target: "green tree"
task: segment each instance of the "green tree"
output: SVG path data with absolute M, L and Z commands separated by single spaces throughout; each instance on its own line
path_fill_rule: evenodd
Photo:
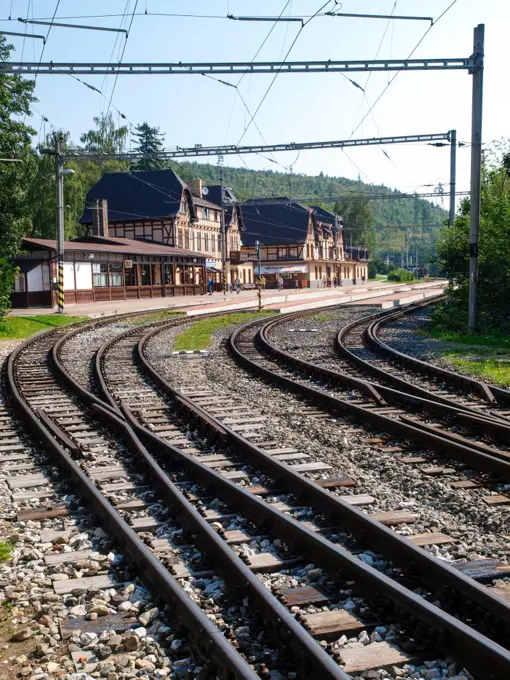
M 16 272 L 7 260 L 19 251 L 22 236 L 27 232 L 30 222 L 27 204 L 27 192 L 31 177 L 34 171 L 34 161 L 31 151 L 31 138 L 35 131 L 24 122 L 30 111 L 30 106 L 35 100 L 33 93 L 33 82 L 23 79 L 18 75 L 0 73 L 0 152 L 2 157 L 16 159 L 21 162 L 0 162 L 0 294 L 0 319 L 4 316 L 9 303 L 9 295 L 13 285 Z M 7 61 L 13 48 L 6 43 L 5 37 L 0 36 L 0 62 Z
M 508 146 L 504 153 L 500 153 L 501 147 L 493 147 L 496 153 L 488 154 L 489 159 L 482 172 L 481 216 L 479 240 L 479 259 L 478 282 L 479 328 L 487 331 L 497 327 L 506 332 L 510 328 L 510 179 L 505 163 Z M 451 327 L 462 328 L 467 324 L 467 309 L 469 274 L 469 200 L 462 202 L 460 213 L 451 228 L 444 227 L 438 246 L 438 264 L 443 273 L 453 276 L 456 286 L 452 293 L 452 298 L 447 311 L 444 307 L 436 315 L 436 321 Z
M 333 212 L 343 217 L 344 229 L 347 235 L 348 240 L 345 244 L 349 247 L 352 233 L 352 242 L 353 246 L 359 246 L 368 247 L 370 256 L 374 254 L 377 240 L 374 223 L 374 219 L 372 205 L 370 200 L 353 200 L 351 201 L 339 201 L 334 204 Z
M 102 152 L 112 154 L 125 152 L 128 132 L 127 126 L 116 127 L 112 114 L 108 113 L 99 117 L 94 117 L 93 121 L 96 127 L 81 135 L 80 140 L 83 146 L 83 149 L 89 152 Z
M 134 162 L 131 167 L 132 170 L 143 171 L 159 170 L 166 167 L 165 161 L 159 157 L 163 151 L 164 147 L 163 143 L 164 139 L 164 134 L 160 133 L 159 128 L 149 126 L 146 121 L 136 127 L 133 135 L 137 140 L 133 150 L 139 153 L 153 156 L 153 158 L 147 158 Z
M 56 177 L 55 158 L 52 154 L 41 153 L 38 148 L 34 156 L 37 168 L 29 188 L 28 196 L 31 218 L 31 235 L 35 237 L 55 239 L 56 230 L 56 208 L 55 187 Z M 101 176 L 101 166 L 88 161 L 66 162 L 66 168 L 74 169 L 74 174 L 66 175 L 64 181 L 64 211 L 65 239 L 71 239 L 83 234 L 79 219 L 82 213 L 87 192 Z M 71 145 L 69 133 L 64 131 L 58 131 L 64 138 L 63 149 L 65 154 Z M 55 143 L 55 134 L 47 136 L 42 148 L 53 148 Z

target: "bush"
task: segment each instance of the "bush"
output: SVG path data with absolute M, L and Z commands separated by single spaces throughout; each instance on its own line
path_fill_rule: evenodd
M 389 272 L 387 278 L 389 281 L 404 282 L 411 282 L 416 280 L 413 274 L 407 270 L 401 267 L 398 267 Z
M 13 288 L 14 282 L 18 272 L 18 268 L 12 266 L 6 258 L 0 257 L 0 325 L 4 324 L 4 318 L 7 312 L 10 308 L 11 302 L 10 296 Z
M 368 264 L 368 279 L 375 279 L 377 275 L 378 271 L 377 264 L 371 261 Z

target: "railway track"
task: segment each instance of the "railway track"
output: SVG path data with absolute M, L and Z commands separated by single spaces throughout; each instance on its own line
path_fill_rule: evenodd
M 328 467 L 261 437 L 260 419 L 249 408 L 192 384 L 177 392 L 148 360 L 146 349 L 154 337 L 189 321 L 178 319 L 152 327 L 119 327 L 97 352 L 93 373 L 73 366 L 71 344 L 88 330 L 50 332 L 24 344 L 9 358 L 8 377 L 13 399 L 34 432 L 73 483 L 150 588 L 170 606 L 170 619 L 178 614 L 191 632 L 188 645 L 210 661 L 204 672 L 222 677 L 319 677 L 349 678 L 369 669 L 427 658 L 432 654 L 447 654 L 485 678 L 507 678 L 510 665 L 505 635 L 510 619 L 508 604 L 493 592 L 436 559 L 356 507 L 356 495 L 340 497 L 352 484 L 352 479 L 325 477 Z M 410 589 L 421 583 L 420 596 Z M 323 417 L 313 406 L 307 412 Z M 50 478 L 58 473 L 50 466 Z
M 197 677 L 254 678 L 261 676 L 213 621 L 210 610 L 224 613 L 227 621 L 235 622 L 241 614 L 242 601 L 232 593 L 225 593 L 225 583 L 214 565 L 204 585 L 216 584 L 210 593 L 191 586 L 187 588 L 177 578 L 179 571 L 201 563 L 203 555 L 193 541 L 186 539 L 194 522 L 202 520 L 169 477 L 163 473 L 127 424 L 90 393 L 84 401 L 85 389 L 77 396 L 69 387 L 74 381 L 61 366 L 55 353 L 51 356 L 55 345 L 66 336 L 66 329 L 41 334 L 18 347 L 9 358 L 7 369 L 8 385 L 15 408 L 25 421 L 34 439 L 43 444 L 51 459 L 51 465 L 30 465 L 27 474 L 19 474 L 10 483 L 16 493 L 34 499 L 51 495 L 50 480 L 64 477 L 72 482 L 77 494 L 100 521 L 100 525 L 157 599 L 165 604 L 177 633 L 184 625 L 190 635 L 172 648 L 174 666 L 192 674 L 197 670 Z M 104 592 L 122 588 L 128 585 L 106 574 L 55 582 L 63 594 Z M 177 537 L 162 553 L 148 544 L 144 538 L 157 527 L 164 528 L 166 535 Z M 66 551 L 60 557 L 63 563 L 74 565 L 76 571 L 90 555 L 90 546 L 81 550 Z M 76 653 L 77 666 L 87 669 L 96 659 L 84 647 Z M 204 540 L 217 541 L 216 534 L 209 528 L 203 531 Z M 58 544 L 70 531 L 63 529 L 50 539 Z M 176 514 L 175 507 L 180 499 L 184 511 Z M 56 373 L 68 375 L 64 383 Z M 198 654 L 202 667 L 192 659 Z M 131 494 L 128 500 L 124 493 L 129 490 Z M 75 332 L 87 332 L 85 327 Z M 120 624 L 114 620 L 113 629 Z M 260 643 L 267 641 L 263 634 Z
M 282 349 L 271 335 L 278 328 L 296 321 L 306 315 L 301 313 L 290 317 L 274 319 L 265 324 L 251 324 L 243 331 L 244 339 L 237 336 L 230 346 L 235 356 L 246 364 L 247 352 L 238 350 L 244 345 L 264 362 L 278 362 L 280 372 L 285 367 L 301 385 L 301 393 L 306 393 L 318 403 L 334 408 L 337 413 L 349 414 L 360 422 L 369 424 L 377 430 L 414 442 L 417 453 L 409 463 L 424 463 L 420 451 L 424 449 L 443 454 L 445 458 L 482 473 L 484 480 L 510 480 L 510 453 L 506 445 L 510 431 L 508 419 L 493 414 L 489 415 L 454 403 L 445 403 L 445 399 L 434 401 L 434 394 L 428 399 L 411 388 L 407 391 L 397 390 L 384 384 L 371 382 L 364 373 L 344 361 L 343 370 L 337 370 L 337 362 L 324 361 L 317 357 L 316 346 L 312 350 L 312 361 L 303 359 L 295 352 Z M 313 384 L 316 391 L 307 391 Z M 402 382 L 400 388 L 409 384 Z
M 434 637 L 455 621 L 450 615 L 415 596 L 406 586 L 410 584 L 406 574 L 390 578 L 357 557 L 364 552 L 354 537 L 363 536 L 364 541 L 394 559 L 410 565 L 434 592 L 457 591 L 453 608 L 458 615 L 460 601 L 466 597 L 479 599 L 505 619 L 509 616 L 507 603 L 471 579 L 448 567 L 349 503 L 349 497 L 341 498 L 327 490 L 345 487 L 350 480 L 319 478 L 318 474 L 329 466 L 299 462 L 306 457 L 296 451 L 281 451 L 275 442 L 260 441 L 260 418 L 248 413 L 245 405 L 232 405 L 228 399 L 191 385 L 180 390 L 173 388 L 151 364 L 144 351 L 152 339 L 166 329 L 162 326 L 140 339 L 137 333 L 127 332 L 104 344 L 96 357 L 96 372 L 105 398 L 122 411 L 139 436 L 150 448 L 174 459 L 190 475 L 195 475 L 185 490 L 205 516 L 222 525 L 227 542 L 234 525 L 229 524 L 235 516 L 242 528 L 237 551 L 254 571 L 263 563 L 266 581 L 288 606 L 292 605 L 316 638 L 327 648 L 327 638 L 322 628 L 329 622 L 329 634 L 341 635 L 346 626 L 354 625 L 332 596 L 312 586 L 314 582 L 305 572 L 299 573 L 291 592 L 275 585 L 285 583 L 284 575 L 293 562 L 308 561 L 313 578 L 325 579 L 334 592 L 336 569 L 346 573 L 353 579 L 363 599 L 359 611 L 381 617 L 380 602 L 370 596 L 374 588 L 400 612 L 388 625 L 398 628 L 402 611 L 420 621 Z M 300 605 L 313 604 L 311 589 L 328 607 L 328 612 L 307 615 Z M 396 651 L 384 645 L 380 650 L 380 665 L 384 665 L 385 654 L 405 653 L 406 639 Z M 360 670 L 370 668 L 369 655 L 378 649 L 357 654 Z M 349 654 L 330 647 L 328 651 L 349 668 Z M 452 639 L 468 631 L 457 621 L 462 630 L 448 632 Z M 356 625 L 370 629 L 366 621 L 359 617 Z M 288 551 L 278 550 L 283 541 Z M 236 551 L 235 541 L 231 539 L 231 550 Z M 129 374 L 129 383 L 121 377 Z
M 423 301 L 399 310 L 371 315 L 348 324 L 340 330 L 336 339 L 335 347 L 341 359 L 340 366 L 351 367 L 356 366 L 363 375 L 377 378 L 382 383 L 407 392 L 465 410 L 480 417 L 506 419 L 510 402 L 510 392 L 413 357 L 397 350 L 381 340 L 378 335 L 382 327 L 439 301 L 444 297 L 439 295 L 436 299 Z

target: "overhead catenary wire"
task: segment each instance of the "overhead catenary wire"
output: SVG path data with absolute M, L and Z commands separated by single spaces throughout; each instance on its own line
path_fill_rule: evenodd
M 242 140 L 245 136 L 250 127 L 272 88 L 286 61 L 301 34 L 306 27 L 326 6 L 330 4 L 331 0 L 327 0 L 327 2 L 322 5 L 320 9 L 305 22 L 302 25 L 290 46 L 283 60 L 270 83 L 249 122 L 237 143 L 239 145 Z
M 372 104 L 369 110 L 355 128 L 351 131 L 351 137 L 356 132 L 379 102 L 394 81 L 403 69 L 401 67 L 396 71 L 380 94 Z M 457 0 L 453 0 L 448 6 L 428 28 L 415 46 L 408 55 L 406 61 L 410 59 L 421 44 L 428 34 L 454 5 L 456 4 Z
M 123 60 L 127 44 L 133 23 L 136 10 L 139 0 L 135 0 L 135 3 L 128 30 L 123 47 L 119 62 L 119 67 Z M 105 115 L 108 116 L 111 107 L 112 101 L 115 91 L 118 80 L 119 74 L 119 70 L 117 70 L 112 90 L 110 96 L 107 110 Z

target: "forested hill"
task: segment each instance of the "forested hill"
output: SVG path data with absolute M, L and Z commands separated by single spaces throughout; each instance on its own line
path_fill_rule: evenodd
M 347 238 L 352 238 L 353 243 L 361 240 L 375 248 L 375 254 L 384 258 L 388 255 L 399 262 L 401 249 L 404 244 L 406 229 L 410 229 L 410 252 L 414 253 L 414 233 L 417 237 L 419 261 L 424 262 L 435 252 L 435 245 L 439 231 L 448 212 L 423 198 L 373 200 L 364 202 L 365 206 L 356 201 L 342 202 L 342 196 L 351 193 L 385 194 L 400 193 L 382 185 L 368 185 L 361 182 L 340 177 L 297 175 L 280 172 L 253 170 L 242 168 L 223 167 L 224 183 L 231 188 L 239 200 L 256 197 L 289 196 L 310 204 L 321 203 L 324 207 L 332 209 L 337 202 L 345 221 Z M 170 165 L 185 179 L 201 178 L 206 182 L 219 183 L 221 168 L 216 165 L 193 162 L 183 162 Z M 373 237 L 367 238 L 367 224 L 360 224 L 371 217 L 375 232 L 375 245 Z

